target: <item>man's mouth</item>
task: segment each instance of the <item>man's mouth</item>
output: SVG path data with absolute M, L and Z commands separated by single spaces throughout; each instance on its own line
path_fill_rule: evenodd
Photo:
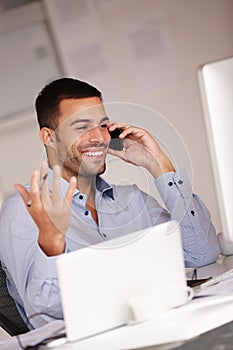
M 92 157 L 99 157 L 104 155 L 104 152 L 102 151 L 89 151 L 85 152 L 86 151 L 82 152 L 85 156 Z

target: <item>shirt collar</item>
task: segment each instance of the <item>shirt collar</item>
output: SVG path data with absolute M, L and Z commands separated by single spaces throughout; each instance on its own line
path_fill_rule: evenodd
M 95 187 L 102 195 L 106 195 L 114 200 L 113 190 L 112 186 L 105 181 L 102 177 L 98 176 L 96 178 L 96 183 Z M 61 191 L 64 196 L 68 188 L 69 184 L 64 178 L 61 178 Z M 49 167 L 48 172 L 49 186 L 52 193 L 53 183 L 53 171 Z M 82 193 L 77 189 L 75 189 L 74 196 L 74 197 Z
M 114 200 L 114 198 L 113 189 L 111 185 L 106 182 L 103 178 L 98 175 L 96 178 L 96 189 L 103 194 L 107 194 L 106 195 Z

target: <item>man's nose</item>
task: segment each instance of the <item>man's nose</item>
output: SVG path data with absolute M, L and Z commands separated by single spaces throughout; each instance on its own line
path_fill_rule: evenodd
M 106 129 L 101 129 L 101 127 L 97 126 L 89 130 L 89 140 L 92 142 L 105 142 L 110 140 L 110 136 L 108 130 Z

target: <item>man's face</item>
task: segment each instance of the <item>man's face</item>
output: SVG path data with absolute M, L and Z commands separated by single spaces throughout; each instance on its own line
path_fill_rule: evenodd
M 92 98 L 76 99 L 65 99 L 60 102 L 60 114 L 58 127 L 56 131 L 58 158 L 62 171 L 64 177 L 77 176 L 91 177 L 104 172 L 105 170 L 105 160 L 110 139 L 110 136 L 106 124 L 109 119 L 106 114 L 101 100 L 97 97 L 90 97 Z

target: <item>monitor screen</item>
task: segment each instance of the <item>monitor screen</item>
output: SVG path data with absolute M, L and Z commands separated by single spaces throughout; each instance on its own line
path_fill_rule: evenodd
M 213 174 L 215 182 L 218 200 L 220 216 L 221 220 L 222 232 L 219 236 L 219 241 L 224 255 L 229 255 L 233 254 L 233 154 L 233 66 L 233 57 L 206 64 L 199 70 L 201 93 L 203 101 L 205 120 L 211 157 L 213 168 Z

